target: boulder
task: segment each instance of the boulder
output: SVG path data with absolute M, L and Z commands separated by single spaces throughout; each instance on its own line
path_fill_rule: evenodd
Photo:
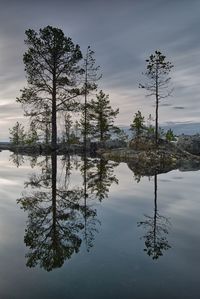
M 97 149 L 105 148 L 106 149 L 112 149 L 121 148 L 125 148 L 127 145 L 125 141 L 118 139 L 110 139 L 112 140 L 108 140 L 103 143 L 104 142 L 92 142 L 90 146 L 93 148 L 94 146 Z
M 170 142 L 159 140 L 159 144 L 157 148 L 153 144 L 151 148 L 149 142 L 146 146 L 142 143 L 138 146 L 135 147 L 135 142 L 133 139 L 132 142 L 129 146 L 129 148 L 113 149 L 103 152 L 102 155 L 105 159 L 110 160 L 121 162 L 126 162 L 131 170 L 133 170 L 135 174 L 142 176 L 146 175 L 150 176 L 156 173 L 162 173 L 167 172 L 173 169 L 180 169 L 180 168 L 185 170 L 190 169 L 200 169 L 200 157 L 196 155 L 191 154 L 184 150 L 177 147 L 176 144 Z M 142 150 L 144 146 L 145 150 Z
M 140 137 L 132 139 L 129 143 L 129 148 L 135 150 L 139 151 L 148 150 L 154 148 L 155 148 L 155 142 L 154 138 L 150 138 L 145 136 L 140 136 Z
M 177 144 L 177 148 L 178 147 L 182 150 L 184 150 L 192 154 L 196 155 L 200 155 L 200 135 L 198 134 L 194 135 L 183 135 L 179 136 Z
M 105 148 L 111 149 L 114 148 L 121 148 L 126 147 L 126 142 L 123 141 L 118 139 L 112 139 L 114 140 L 109 140 L 105 142 Z

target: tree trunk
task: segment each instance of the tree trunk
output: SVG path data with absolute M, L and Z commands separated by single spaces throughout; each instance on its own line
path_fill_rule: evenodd
M 104 147 L 104 135 L 103 124 L 103 120 L 102 113 L 100 113 L 99 118 L 99 122 L 100 136 L 100 141 L 103 145 Z
M 158 84 L 158 61 L 156 64 L 156 111 L 155 126 L 155 136 L 156 148 L 158 145 L 158 107 L 159 103 Z
M 155 173 L 154 178 L 154 221 L 153 234 L 154 250 L 154 256 L 156 253 L 156 244 L 157 242 L 156 243 L 157 239 L 156 241 L 157 235 L 156 237 L 157 233 L 157 230 L 156 232 L 157 226 L 157 173 Z
M 86 152 L 87 142 L 87 81 L 85 83 L 85 96 L 84 111 L 84 152 Z M 87 80 L 87 76 L 86 79 Z
M 156 95 L 156 111 L 155 126 L 155 132 L 156 146 L 158 145 L 158 95 Z
M 55 151 L 57 148 L 57 120 L 56 103 L 56 83 L 55 74 L 53 74 L 53 83 L 52 100 L 52 137 L 51 146 L 53 151 Z
M 56 247 L 57 241 L 56 219 L 57 214 L 56 197 L 57 173 L 57 157 L 56 152 L 52 152 L 51 156 L 52 170 L 52 221 L 52 230 L 53 234 L 52 239 L 53 237 L 53 243 L 54 247 Z
M 85 63 L 85 97 L 84 101 L 85 99 L 84 106 L 84 151 L 86 154 L 87 140 L 87 96 L 88 80 L 88 49 L 87 47 L 87 51 Z

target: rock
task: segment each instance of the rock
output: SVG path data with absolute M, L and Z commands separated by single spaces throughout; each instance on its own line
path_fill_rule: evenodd
M 126 142 L 118 139 L 112 139 L 114 140 L 109 140 L 105 142 L 105 148 L 110 149 L 118 148 L 122 148 L 126 147 Z
M 188 152 L 195 155 L 200 155 L 200 135 L 198 134 L 194 135 L 181 135 L 178 140 L 177 145 L 179 148 Z
M 129 148 L 135 150 L 148 150 L 154 148 L 155 148 L 155 142 L 153 138 L 151 138 L 144 136 L 140 136 L 142 137 L 132 139 L 129 143 Z
M 132 170 L 137 174 L 142 176 L 147 175 L 151 176 L 155 173 L 162 173 L 167 172 L 173 169 L 178 169 L 182 168 L 187 169 L 191 167 L 196 169 L 200 169 L 200 157 L 191 154 L 179 148 L 174 144 L 166 141 L 162 141 L 156 149 L 155 145 L 150 149 L 148 145 L 146 150 L 136 150 L 132 148 L 113 149 L 102 153 L 103 157 L 107 159 L 113 160 L 119 162 L 126 162 L 131 170 Z

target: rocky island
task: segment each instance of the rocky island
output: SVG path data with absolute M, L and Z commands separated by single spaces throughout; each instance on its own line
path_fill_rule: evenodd
M 175 169 L 188 170 L 200 169 L 200 135 L 181 135 L 176 142 L 170 142 L 160 138 L 157 145 L 155 145 L 154 139 L 143 136 L 139 138 L 135 138 L 127 143 L 119 140 L 110 140 L 104 143 L 96 142 L 88 143 L 86 149 L 87 155 L 95 155 L 103 157 L 106 160 L 110 160 L 118 162 L 124 162 L 128 164 L 129 168 L 135 172 L 133 173 L 141 173 L 141 175 L 145 175 L 152 176 L 155 172 L 162 173 Z M 34 146 L 29 146 L 25 145 L 15 146 L 9 143 L 3 144 L 3 142 L 0 146 L 2 150 L 6 149 L 22 155 L 47 155 L 51 154 L 51 146 L 48 147 L 42 144 L 38 144 Z M 61 154 L 75 154 L 82 155 L 85 151 L 83 144 L 79 143 L 80 144 L 64 145 L 59 143 L 56 151 L 58 155 Z
M 200 136 L 196 135 L 190 136 L 182 135 L 177 142 L 171 142 L 161 139 L 160 138 L 157 147 L 153 140 L 146 137 L 132 139 L 129 143 L 127 147 L 115 148 L 109 149 L 104 149 L 100 151 L 102 156 L 106 159 L 115 161 L 120 162 L 125 162 L 135 173 L 139 172 L 143 175 L 152 175 L 156 172 L 161 173 L 167 172 L 174 169 L 189 170 L 200 169 Z

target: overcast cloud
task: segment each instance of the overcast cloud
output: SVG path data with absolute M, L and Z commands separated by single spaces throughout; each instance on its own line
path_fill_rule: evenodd
M 200 105 L 199 101 L 200 87 L 199 81 L 200 77 L 200 0 L 121 0 L 100 1 L 94 0 L 58 1 L 5 1 L 1 0 L 0 21 L 0 122 L 0 140 L 5 140 L 8 135 L 8 128 L 12 126 L 17 119 L 23 120 L 23 112 L 15 100 L 19 95 L 19 91 L 26 83 L 22 57 L 25 50 L 24 41 L 24 31 L 29 28 L 37 30 L 48 25 L 55 26 L 62 29 L 66 35 L 71 37 L 74 42 L 79 44 L 83 52 L 89 44 L 96 53 L 96 61 L 100 65 L 103 76 L 98 86 L 106 93 L 110 95 L 112 106 L 120 109 L 120 113 L 117 119 L 117 123 L 123 125 L 129 125 L 135 112 L 140 109 L 145 116 L 154 113 L 154 100 L 145 96 L 145 91 L 138 88 L 139 83 L 144 81 L 142 74 L 145 69 L 145 59 L 156 49 L 161 50 L 174 65 L 171 75 L 174 89 L 172 97 L 165 99 L 160 108 L 160 122 L 200 122 Z

